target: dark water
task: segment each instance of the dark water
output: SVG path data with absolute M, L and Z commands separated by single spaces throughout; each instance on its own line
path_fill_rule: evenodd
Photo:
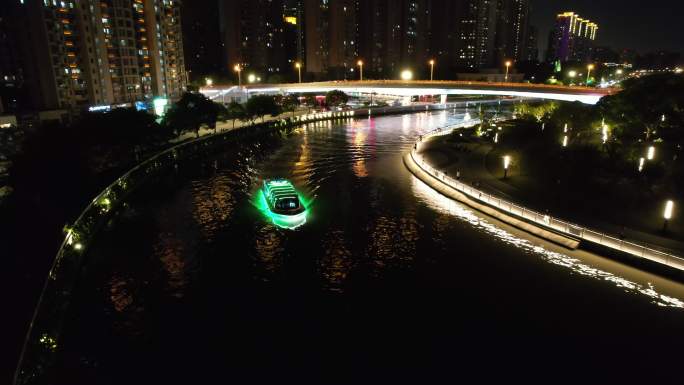
M 437 113 L 320 123 L 306 127 L 289 139 L 260 142 L 254 153 L 231 147 L 201 162 L 185 165 L 164 179 L 151 182 L 132 197 L 128 208 L 89 246 L 88 259 L 65 329 L 55 383 L 232 383 L 279 383 L 422 382 L 428 378 L 477 373 L 488 376 L 528 367 L 559 368 L 567 366 L 600 369 L 607 359 L 626 355 L 653 369 L 654 378 L 668 375 L 670 370 L 636 357 L 655 357 L 680 343 L 684 315 L 683 286 L 584 252 L 568 252 L 523 234 L 434 193 L 406 171 L 400 158 L 418 134 L 461 118 L 458 114 Z M 273 227 L 251 202 L 260 177 L 288 177 L 312 201 L 307 224 L 294 231 Z

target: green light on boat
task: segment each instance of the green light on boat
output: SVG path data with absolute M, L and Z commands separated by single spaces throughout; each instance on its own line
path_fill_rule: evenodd
M 309 213 L 309 206 L 310 202 L 304 198 L 300 193 L 296 194 L 300 203 L 304 208 L 303 212 L 293 215 L 286 215 L 277 213 L 272 211 L 267 202 L 263 187 L 257 191 L 255 205 L 263 215 L 275 225 L 282 228 L 289 229 L 295 229 L 305 224 Z M 268 187 L 278 187 L 285 186 L 292 187 L 292 184 L 287 181 L 277 180 L 267 182 Z

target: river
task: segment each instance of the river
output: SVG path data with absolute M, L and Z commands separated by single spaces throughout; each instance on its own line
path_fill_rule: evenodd
M 401 158 L 421 133 L 462 120 L 464 111 L 447 111 L 308 124 L 288 138 L 255 143 L 251 151 L 231 146 L 173 170 L 163 178 L 144 184 L 88 248 L 87 259 L 65 326 L 56 373 L 57 383 L 195 383 L 200 378 L 246 383 L 292 379 L 321 383 L 374 378 L 386 369 L 411 376 L 409 368 L 438 367 L 503 359 L 516 364 L 527 361 L 517 355 L 524 346 L 535 348 L 535 363 L 554 363 L 553 355 L 584 354 L 585 342 L 642 335 L 640 349 L 650 346 L 646 341 L 678 334 L 684 321 L 684 284 L 582 250 L 570 251 L 523 233 L 434 192 L 404 169 Z M 276 227 L 258 209 L 256 193 L 261 178 L 286 176 L 302 192 L 309 204 L 307 223 L 293 231 Z M 603 353 L 615 347 L 599 344 Z

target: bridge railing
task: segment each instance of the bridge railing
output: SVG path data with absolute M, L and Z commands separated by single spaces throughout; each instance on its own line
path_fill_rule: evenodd
M 684 258 L 638 243 L 626 241 L 613 235 L 592 229 L 545 214 L 532 210 L 524 206 L 485 192 L 451 177 L 431 165 L 417 154 L 417 150 L 412 150 L 410 154 L 413 161 L 424 171 L 442 183 L 464 194 L 469 198 L 497 209 L 512 216 L 546 229 L 574 238 L 589 242 L 668 266 L 678 270 L 684 270 Z M 444 128 L 439 128 L 423 135 L 420 141 L 432 136 L 443 135 L 453 129 L 479 123 L 475 120 Z

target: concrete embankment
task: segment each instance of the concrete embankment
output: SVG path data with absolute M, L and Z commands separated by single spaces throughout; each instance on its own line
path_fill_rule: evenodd
M 409 171 L 422 181 L 437 191 L 445 196 L 463 203 L 475 209 L 510 225 L 514 226 L 531 234 L 550 241 L 570 249 L 576 249 L 579 245 L 579 240 L 556 233 L 527 222 L 482 203 L 451 187 L 422 169 L 413 159 L 409 152 L 403 158 L 405 164 Z

